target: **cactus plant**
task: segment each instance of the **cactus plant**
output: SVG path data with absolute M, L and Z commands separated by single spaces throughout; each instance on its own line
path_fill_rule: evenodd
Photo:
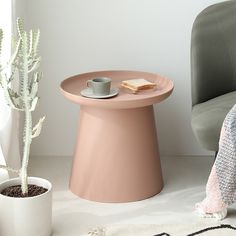
M 29 160 L 30 146 L 33 138 L 39 136 L 45 117 L 42 117 L 34 127 L 32 125 L 32 112 L 34 111 L 38 101 L 38 88 L 39 82 L 42 76 L 42 73 L 37 71 L 39 67 L 41 59 L 38 55 L 38 48 L 40 33 L 39 29 L 38 31 L 31 30 L 27 33 L 24 29 L 22 20 L 18 18 L 17 21 L 17 39 L 15 43 L 12 55 L 9 61 L 5 63 L 0 61 L 0 85 L 3 90 L 6 101 L 11 108 L 24 113 L 24 117 L 23 144 L 24 144 L 21 168 L 18 170 L 12 168 L 8 166 L 0 165 L 0 168 L 2 168 L 19 174 L 21 181 L 21 187 L 23 195 L 27 195 L 28 191 L 27 170 Z M 1 55 L 2 48 L 3 30 L 0 29 L 0 57 Z M 14 80 L 19 80 L 17 90 L 13 85 Z

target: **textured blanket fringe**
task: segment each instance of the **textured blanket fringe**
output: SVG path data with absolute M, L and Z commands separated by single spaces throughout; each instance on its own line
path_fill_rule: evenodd
M 103 228 L 97 228 L 93 230 L 88 233 L 88 235 L 93 236 L 105 236 L 105 229 Z

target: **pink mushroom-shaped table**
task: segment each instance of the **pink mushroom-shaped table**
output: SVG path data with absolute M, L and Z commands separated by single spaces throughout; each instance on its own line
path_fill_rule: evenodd
M 71 77 L 65 80 L 61 84 L 61 93 L 68 99 L 80 105 L 80 116 L 78 130 L 77 144 L 75 150 L 70 182 L 70 187 L 71 191 L 80 197 L 86 199 L 101 202 L 125 202 L 141 200 L 153 196 L 161 191 L 163 187 L 163 182 L 154 117 L 153 104 L 158 103 L 165 99 L 172 93 L 173 87 L 172 81 L 166 78 L 153 73 L 130 71 L 102 71 L 82 74 Z M 81 90 L 86 89 L 86 81 L 96 77 L 108 77 L 112 79 L 112 86 L 120 89 L 118 96 L 107 99 L 97 99 L 87 98 L 80 95 Z M 157 89 L 152 91 L 141 92 L 137 94 L 133 94 L 124 89 L 120 85 L 122 80 L 134 79 L 143 78 L 153 82 L 157 83 Z

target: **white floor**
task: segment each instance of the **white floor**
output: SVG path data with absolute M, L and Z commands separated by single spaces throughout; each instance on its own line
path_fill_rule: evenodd
M 68 190 L 68 186 L 71 164 L 71 158 L 67 157 L 51 157 L 45 158 L 33 157 L 30 164 L 31 168 L 31 176 L 38 176 L 46 178 L 52 182 L 54 190 L 53 201 L 53 236 L 79 236 L 86 235 L 87 232 L 97 226 L 100 226 L 119 223 L 146 224 L 159 224 L 192 223 L 203 221 L 194 212 L 194 204 L 202 199 L 205 194 L 205 186 L 209 172 L 213 163 L 213 158 L 207 157 L 169 157 L 162 158 L 162 164 L 165 186 L 162 192 L 158 195 L 149 199 L 142 201 L 130 203 L 116 204 L 110 204 L 98 203 L 85 200 L 79 198 L 73 194 Z M 236 208 L 234 204 L 229 210 L 228 218 L 221 222 L 234 224 L 236 221 Z M 211 222 L 212 220 L 206 220 Z

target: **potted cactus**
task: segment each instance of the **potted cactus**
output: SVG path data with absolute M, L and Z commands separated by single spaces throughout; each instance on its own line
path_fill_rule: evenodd
M 0 87 L 3 89 L 7 104 L 12 108 L 20 112 L 24 112 L 23 149 L 22 163 L 21 168 L 17 170 L 7 166 L 0 165 L 0 167 L 9 171 L 17 173 L 19 177 L 8 180 L 0 184 L 0 236 L 49 236 L 51 233 L 52 195 L 52 187 L 50 182 L 42 178 L 28 177 L 27 171 L 29 159 L 30 147 L 32 140 L 40 134 L 43 122 L 46 117 L 40 118 L 38 122 L 33 128 L 32 121 L 32 112 L 34 111 L 38 101 L 38 85 L 42 75 L 38 70 L 40 62 L 40 58 L 38 55 L 38 46 L 40 34 L 39 30 L 35 31 L 31 30 L 27 33 L 23 27 L 23 22 L 17 18 L 17 37 L 11 58 L 6 64 L 0 62 Z M 0 28 L 0 56 L 2 47 L 3 32 Z M 20 83 L 14 83 L 17 79 Z

